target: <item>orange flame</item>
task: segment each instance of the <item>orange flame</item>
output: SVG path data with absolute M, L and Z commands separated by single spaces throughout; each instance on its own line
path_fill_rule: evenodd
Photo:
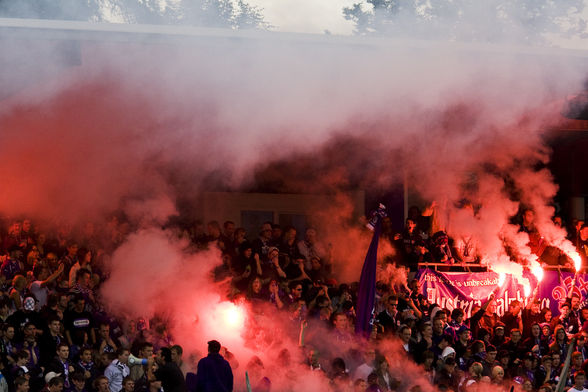
M 572 258 L 576 272 L 580 272 L 579 271 L 581 268 L 582 264 L 582 260 L 580 256 L 577 252 L 573 252 L 568 255 Z
M 544 276 L 544 271 L 542 267 L 537 263 L 537 264 L 531 267 L 531 271 L 533 275 L 537 278 L 538 282 L 541 282 Z
M 524 283 L 523 288 L 524 286 L 524 296 L 528 298 L 531 293 L 531 287 L 528 283 Z

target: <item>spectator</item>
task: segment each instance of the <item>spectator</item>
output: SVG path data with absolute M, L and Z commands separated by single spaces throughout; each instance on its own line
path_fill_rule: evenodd
M 218 341 L 213 340 L 208 342 L 208 356 L 200 360 L 198 364 L 196 387 L 196 392 L 208 392 L 233 391 L 233 374 L 229 363 L 219 354 L 221 346 Z
M 62 342 L 58 344 L 55 357 L 47 366 L 45 370 L 45 375 L 49 374 L 49 372 L 53 372 L 57 374 L 63 375 L 64 384 L 65 388 L 70 388 L 69 379 L 69 374 L 75 371 L 73 365 L 69 359 L 69 353 L 70 355 L 69 347 L 66 342 Z
M 69 278 L 68 280 L 69 284 L 69 288 L 73 288 L 76 282 L 77 278 L 77 272 L 81 269 L 87 269 L 91 274 L 92 270 L 91 262 L 92 260 L 92 252 L 85 248 L 80 248 L 77 252 L 77 258 L 76 256 L 77 261 L 71 268 L 69 272 Z
M 588 390 L 584 386 L 586 379 L 585 372 L 582 370 L 578 370 L 574 375 L 574 384 L 570 389 L 569 387 L 568 392 L 588 392 Z
M 155 373 L 156 379 L 161 381 L 164 391 L 171 392 L 186 392 L 186 388 L 185 379 L 182 372 L 175 362 L 172 361 L 172 356 L 171 351 L 168 347 L 164 347 L 159 350 L 156 359 L 158 366 L 158 368 Z
M 108 385 L 111 392 L 120 392 L 123 386 L 122 384 L 125 377 L 129 376 L 130 371 L 127 365 L 129 356 L 130 353 L 128 349 L 123 348 L 119 348 L 116 354 L 117 358 L 110 363 L 104 372 L 104 376 L 108 379 Z
M 87 392 L 84 374 L 78 371 L 71 373 L 70 378 L 72 386 L 69 390 L 68 392 Z M 129 392 L 127 391 L 125 390 L 125 392 Z
M 47 303 L 47 299 L 49 294 L 49 290 L 47 286 L 53 282 L 63 273 L 64 269 L 64 265 L 60 264 L 57 270 L 51 274 L 50 273 L 49 267 L 38 264 L 33 268 L 33 275 L 37 278 L 30 284 L 30 292 L 34 295 L 38 302 L 38 307 L 40 308 L 44 307 Z

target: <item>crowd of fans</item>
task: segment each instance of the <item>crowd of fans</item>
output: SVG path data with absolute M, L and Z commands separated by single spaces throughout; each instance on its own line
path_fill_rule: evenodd
M 376 289 L 376 310 L 372 333 L 364 345 L 352 345 L 358 282 L 339 284 L 333 279 L 331 249 L 322 243 L 316 229 L 308 228 L 302 235 L 293 227 L 282 227 L 267 221 L 253 237 L 230 221 L 220 224 L 212 220 L 205 226 L 200 223 L 181 233 L 189 239 L 193 252 L 217 246 L 222 254 L 222 264 L 215 271 L 216 280 L 231 281 L 230 299 L 247 301 L 255 312 L 270 309 L 293 326 L 308 369 L 324 372 L 334 391 L 399 391 L 404 381 L 390 370 L 390 357 L 380 343 L 394 340 L 431 383 L 441 390 L 466 392 L 487 385 L 506 391 L 512 386 L 525 391 L 551 392 L 557 383 L 568 352 L 571 357 L 569 376 L 563 381 L 568 387 L 583 391 L 588 365 L 588 348 L 584 345 L 588 334 L 588 308 L 581 308 L 582 298 L 572 297 L 561 305 L 561 314 L 553 316 L 548 309 L 540 309 L 541 300 L 534 298 L 525 306 L 517 301 L 511 302 L 505 315 L 499 317 L 492 297 L 467 318 L 462 309 L 447 310 L 430 303 L 420 292 L 419 281 L 411 275 L 408 284 L 394 285 L 378 282 Z M 54 230 L 42 231 L 27 219 L 11 221 L 1 230 L 0 311 L 1 330 L 0 339 L 0 391 L 93 391 L 106 392 L 207 390 L 198 387 L 198 376 L 195 367 L 182 359 L 183 349 L 167 334 L 165 323 L 157 320 L 118 320 L 105 312 L 100 301 L 99 288 L 108 277 L 103 260 L 122 243 L 130 229 L 128 224 L 114 218 L 99 231 L 91 223 L 75 230 L 65 224 Z M 413 270 L 419 262 L 475 262 L 478 255 L 468 252 L 468 242 L 451 242 L 444 232 L 431 234 L 426 215 L 408 218 L 405 231 L 395 233 L 385 227 L 383 238 L 398 248 L 399 259 Z M 261 360 L 255 356 L 247 365 L 254 391 L 270 391 L 272 384 L 271 377 L 263 374 Z M 319 338 L 312 330 L 326 331 L 340 347 L 336 354 L 324 355 L 314 348 Z M 231 364 L 231 353 L 224 348 L 221 352 Z M 586 227 L 579 224 L 576 236 L 582 241 L 581 233 Z
M 99 233 L 91 223 L 77 231 L 67 225 L 62 225 L 55 231 L 34 227 L 30 219 L 10 221 L 0 227 L 0 332 L 0 391 L 70 391 L 74 392 L 93 391 L 103 392 L 160 391 L 186 391 L 185 375 L 187 368 L 182 358 L 183 348 L 166 340 L 165 327 L 161 325 L 149 325 L 149 320 L 127 320 L 123 323 L 105 312 L 100 301 L 99 286 L 107 277 L 103 261 L 124 239 L 129 226 L 114 219 Z M 131 353 L 146 361 L 128 361 Z

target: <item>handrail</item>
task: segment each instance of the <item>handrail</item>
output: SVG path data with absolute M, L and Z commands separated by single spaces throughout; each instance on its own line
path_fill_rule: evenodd
M 433 268 L 436 272 L 439 267 L 448 268 L 452 272 L 456 272 L 461 269 L 465 272 L 471 272 L 471 268 L 478 270 L 483 270 L 487 272 L 489 271 L 488 265 L 479 263 L 456 263 L 452 264 L 440 263 L 417 263 L 418 268 Z M 545 270 L 554 270 L 568 272 L 575 272 L 575 268 L 562 265 L 545 265 L 541 267 Z M 582 267 L 579 272 L 584 273 L 588 271 L 588 267 Z

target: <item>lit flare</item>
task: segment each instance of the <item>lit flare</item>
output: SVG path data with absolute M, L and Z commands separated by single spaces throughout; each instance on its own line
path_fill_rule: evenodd
M 524 289 L 524 296 L 528 298 L 531 293 L 531 286 L 527 283 L 526 283 L 523 285 Z
M 544 276 L 544 271 L 542 267 L 537 263 L 537 264 L 530 268 L 532 273 L 536 278 L 538 282 L 541 282 Z
M 498 282 L 498 287 L 502 287 L 503 286 L 506 279 L 506 273 L 502 272 L 499 273 Z
M 574 252 L 569 255 L 572 259 L 574 263 L 574 265 L 576 272 L 579 272 L 581 268 L 582 264 L 582 260 L 579 254 L 575 252 Z

